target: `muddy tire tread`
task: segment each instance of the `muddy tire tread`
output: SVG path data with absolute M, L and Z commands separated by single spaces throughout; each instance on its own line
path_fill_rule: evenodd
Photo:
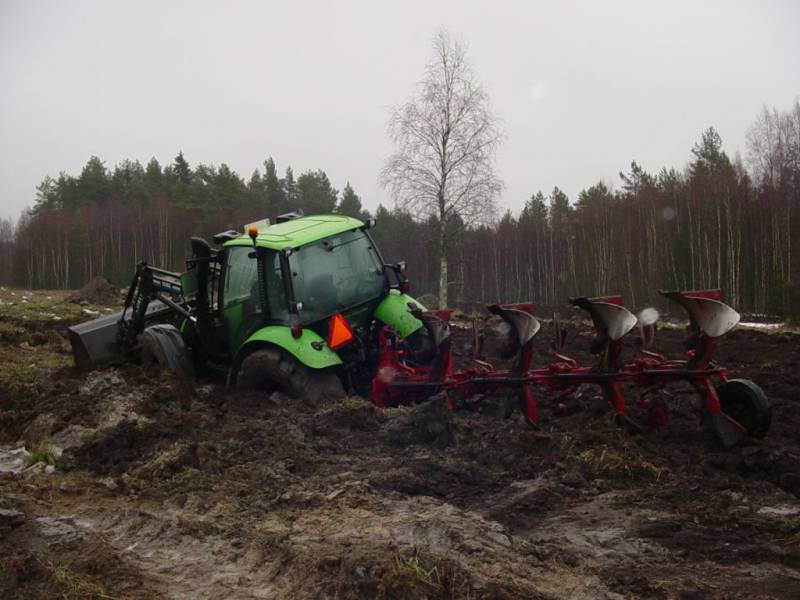
M 291 397 L 302 401 L 312 407 L 335 401 L 345 396 L 345 391 L 339 379 L 334 372 L 328 369 L 320 370 L 313 370 L 302 364 L 283 350 L 272 347 L 265 347 L 251 353 L 242 361 L 237 377 L 237 389 L 256 389 L 279 390 Z

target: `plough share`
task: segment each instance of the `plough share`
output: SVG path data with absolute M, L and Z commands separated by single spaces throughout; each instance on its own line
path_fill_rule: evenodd
M 660 292 L 685 309 L 689 317 L 689 333 L 686 357 L 671 360 L 646 348 L 652 337 L 653 325 L 641 323 L 624 305 L 621 296 L 570 299 L 571 303 L 587 312 L 597 333 L 590 350 L 600 358 L 595 365 L 585 366 L 556 350 L 552 361 L 546 367 L 534 368 L 534 340 L 541 327 L 532 304 L 489 305 L 488 310 L 502 319 L 505 331 L 505 342 L 500 354 L 502 358 L 513 360 L 509 369 L 498 369 L 488 362 L 478 359 L 474 348 L 468 365 L 462 369 L 455 368 L 450 329 L 451 311 L 423 311 L 411 309 L 423 322 L 438 350 L 434 361 L 428 366 L 417 365 L 411 359 L 401 340 L 387 327 L 379 333 L 379 341 L 382 351 L 377 375 L 372 382 L 372 400 L 379 408 L 423 402 L 435 395 L 442 395 L 450 411 L 500 391 L 515 391 L 527 422 L 535 428 L 539 421 L 537 398 L 543 388 L 545 396 L 560 398 L 585 384 L 598 386 L 612 407 L 619 423 L 636 430 L 667 425 L 665 404 L 653 394 L 673 382 L 689 382 L 701 399 L 703 416 L 725 446 L 733 446 L 746 436 L 764 438 L 770 426 L 770 408 L 765 394 L 754 382 L 744 379 L 729 379 L 727 370 L 713 362 L 717 339 L 735 327 L 740 318 L 737 312 L 721 301 L 721 292 L 717 290 Z M 623 338 L 638 325 L 642 328 L 643 343 L 632 362 L 622 363 Z M 636 405 L 648 413 L 647 423 L 641 423 L 630 415 L 623 385 L 637 389 Z M 557 343 L 562 333 L 556 330 Z

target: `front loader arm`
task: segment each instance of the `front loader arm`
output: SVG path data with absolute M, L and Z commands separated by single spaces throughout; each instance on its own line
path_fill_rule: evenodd
M 150 265 L 143 261 L 137 265 L 136 272 L 127 293 L 124 307 L 119 319 L 118 342 L 125 347 L 135 345 L 137 336 L 142 332 L 148 323 L 154 319 L 154 314 L 161 318 L 170 309 L 194 323 L 196 319 L 182 293 L 181 274 L 168 271 Z M 151 311 L 150 306 L 155 299 L 166 307 L 161 310 Z
M 69 327 L 68 331 L 76 366 L 83 370 L 89 370 L 100 364 L 108 362 L 121 355 L 125 354 L 136 346 L 138 337 L 148 324 L 162 322 L 175 312 L 194 322 L 193 308 L 183 295 L 181 283 L 181 275 L 157 268 L 143 262 L 138 264 L 126 296 L 123 310 L 118 312 Z

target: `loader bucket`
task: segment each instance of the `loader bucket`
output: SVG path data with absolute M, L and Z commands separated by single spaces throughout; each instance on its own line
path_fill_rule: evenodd
M 720 337 L 735 327 L 740 319 L 739 313 L 729 306 L 720 301 L 722 296 L 720 290 L 701 290 L 699 291 L 689 291 L 659 292 L 664 296 L 682 306 L 687 312 L 690 318 L 692 327 L 712 338 Z
M 117 343 L 117 336 L 119 328 L 119 322 L 123 315 L 123 311 L 119 312 L 88 321 L 68 328 L 68 333 L 73 352 L 76 367 L 81 370 L 88 371 L 98 365 L 112 360 L 118 354 Z
M 120 354 L 120 322 L 124 319 L 126 325 L 130 325 L 132 310 L 118 312 L 69 327 L 68 332 L 76 367 L 81 370 L 90 370 L 101 364 L 109 362 Z M 162 321 L 172 313 L 171 309 L 162 302 L 156 300 L 148 303 L 143 319 L 148 323 L 158 322 Z M 128 343 L 123 341 L 122 345 L 128 347 Z

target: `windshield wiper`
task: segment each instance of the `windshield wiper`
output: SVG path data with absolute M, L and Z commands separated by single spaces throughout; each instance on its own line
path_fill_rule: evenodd
M 333 250 L 349 244 L 358 241 L 362 240 L 364 238 L 355 238 L 348 240 L 344 241 L 337 244 L 331 244 L 328 242 L 323 242 L 323 247 L 324 245 L 326 251 L 333 251 Z

